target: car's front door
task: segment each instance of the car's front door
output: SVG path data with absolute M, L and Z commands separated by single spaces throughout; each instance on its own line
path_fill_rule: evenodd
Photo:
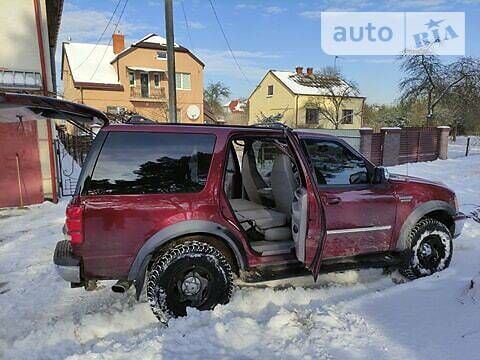
M 396 211 L 396 198 L 390 183 L 375 184 L 371 181 L 373 169 L 369 169 L 365 160 L 342 142 L 334 140 L 308 138 L 303 140 L 316 177 L 318 190 L 325 206 L 327 233 L 323 256 L 325 258 L 351 256 L 368 253 L 387 251 L 390 247 L 392 234 Z

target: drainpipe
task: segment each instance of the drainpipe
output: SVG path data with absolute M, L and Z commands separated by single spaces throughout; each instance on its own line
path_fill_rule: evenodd
M 299 95 L 297 95 L 296 98 L 295 116 L 295 128 L 298 128 L 298 105 Z
M 37 36 L 37 40 L 39 48 L 39 52 L 41 69 L 42 77 L 42 91 L 44 96 L 48 96 L 48 91 L 47 74 L 45 60 L 45 55 L 43 39 L 40 6 L 39 0 L 33 0 L 34 7 L 36 28 Z M 47 118 L 47 137 L 49 153 L 50 165 L 50 171 L 52 190 L 52 199 L 54 203 L 58 203 L 57 189 L 55 169 L 55 162 L 53 150 L 53 142 L 52 127 L 51 120 Z

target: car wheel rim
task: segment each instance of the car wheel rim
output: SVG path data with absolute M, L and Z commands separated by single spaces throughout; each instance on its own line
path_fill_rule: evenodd
M 194 307 L 199 307 L 205 303 L 208 298 L 209 288 L 209 281 L 208 270 L 201 268 L 197 268 L 188 270 L 176 281 L 179 301 L 187 306 Z
M 445 249 L 443 244 L 439 236 L 435 235 L 432 235 L 425 238 L 420 246 L 418 250 L 418 258 L 422 267 L 434 271 L 437 269 L 441 261 L 445 254 Z

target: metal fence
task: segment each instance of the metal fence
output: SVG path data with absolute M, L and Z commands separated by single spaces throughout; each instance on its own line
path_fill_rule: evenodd
M 438 142 L 439 138 L 438 133 L 438 129 L 434 127 L 425 127 L 421 128 L 411 127 L 401 129 L 400 138 L 400 143 L 399 164 L 414 162 L 432 161 L 438 158 Z
M 56 165 L 60 196 L 69 196 L 74 194 L 80 171 L 80 170 L 84 163 L 91 146 L 93 139 L 93 135 L 73 135 L 68 133 L 61 127 L 57 127 L 58 140 L 54 142 L 56 158 Z
M 357 150 L 360 150 L 360 138 L 361 138 L 359 129 L 315 129 L 310 128 L 306 129 L 298 129 L 301 130 L 305 130 L 311 132 L 315 132 L 327 134 L 336 136 L 344 140 L 350 145 Z

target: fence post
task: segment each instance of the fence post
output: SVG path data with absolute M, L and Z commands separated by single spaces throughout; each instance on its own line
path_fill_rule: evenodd
M 359 129 L 360 137 L 360 146 L 359 150 L 366 158 L 370 160 L 371 159 L 372 147 L 372 141 L 373 129 L 371 128 L 361 128 Z
M 383 144 L 383 151 L 382 166 L 391 166 L 399 164 L 400 144 L 401 128 L 395 127 L 384 127 L 380 129 L 383 134 L 384 143 Z
M 438 133 L 438 158 L 444 160 L 448 158 L 448 138 L 450 130 L 450 126 L 439 126 L 437 127 Z
M 468 137 L 467 140 L 465 155 L 467 157 L 469 153 L 470 141 L 470 137 Z

